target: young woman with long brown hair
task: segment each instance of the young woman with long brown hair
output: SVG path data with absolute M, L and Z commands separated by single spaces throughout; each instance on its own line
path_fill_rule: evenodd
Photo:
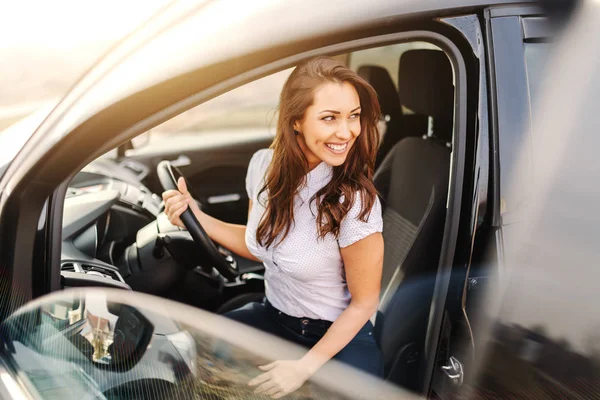
M 311 348 L 301 360 L 277 361 L 261 368 L 266 372 L 251 381 L 258 391 L 277 398 L 295 390 L 329 359 L 334 358 L 381 377 L 383 368 L 381 353 L 375 341 L 370 320 L 378 305 L 384 251 L 383 247 L 381 206 L 372 180 L 375 158 L 379 142 L 377 127 L 380 111 L 376 93 L 370 85 L 353 71 L 330 58 L 316 57 L 297 66 L 286 82 L 281 93 L 276 136 L 271 148 L 257 151 L 251 159 L 246 179 L 250 208 L 247 226 L 224 223 L 201 212 L 180 179 L 179 190 L 164 192 L 165 211 L 173 225 L 183 226 L 179 216 L 189 205 L 209 236 L 216 242 L 238 254 L 264 263 L 266 296 L 262 303 L 252 303 L 226 314 L 226 316 Z

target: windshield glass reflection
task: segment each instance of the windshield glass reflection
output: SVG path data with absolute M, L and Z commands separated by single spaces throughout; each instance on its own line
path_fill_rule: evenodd
M 4 322 L 0 328 L 5 339 L 5 357 L 26 380 L 30 390 L 47 399 L 78 398 L 82 399 L 177 398 L 265 398 L 254 394 L 248 382 L 263 372 L 257 368 L 276 359 L 288 359 L 301 356 L 302 350 L 281 340 L 213 314 L 146 295 L 124 291 L 88 288 L 84 291 L 71 290 L 47 296 L 20 310 Z M 287 398 L 306 399 L 386 398 L 406 394 L 382 382 L 341 365 L 334 364 L 324 367 L 313 379 Z

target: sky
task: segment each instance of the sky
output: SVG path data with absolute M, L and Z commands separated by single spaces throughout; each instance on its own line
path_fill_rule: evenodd
M 69 0 L 57 0 L 50 2 L 39 0 L 21 0 L 5 3 L 0 14 L 0 49 L 5 50 L 19 47 L 51 49 L 67 49 L 93 40 L 117 40 L 169 2 L 165 0 L 126 1 L 118 0 L 89 1 Z
M 63 96 L 83 73 L 112 46 L 163 7 L 168 4 L 169 0 L 131 0 L 127 1 L 115 0 L 92 1 L 62 0 L 48 1 L 38 0 L 20 0 L 3 3 L 0 7 L 0 129 L 11 119 L 17 118 L 43 105 L 48 101 Z

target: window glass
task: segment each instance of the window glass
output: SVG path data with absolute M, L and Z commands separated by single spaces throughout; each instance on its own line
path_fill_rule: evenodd
M 366 49 L 350 53 L 348 66 L 356 71 L 362 66 L 367 65 L 374 65 L 382 67 L 388 71 L 393 82 L 398 90 L 399 61 L 403 53 L 409 50 L 420 49 L 424 49 L 441 50 L 436 46 L 426 42 L 408 42 L 404 43 Z M 403 105 L 403 113 L 413 113 Z
M 62 293 L 46 298 L 36 306 L 21 310 L 2 322 L 3 339 L 13 351 L 6 360 L 33 392 L 43 399 L 61 399 L 74 398 L 89 399 L 174 398 L 219 399 L 262 399 L 267 397 L 255 394 L 248 382 L 264 372 L 258 368 L 277 359 L 293 359 L 301 357 L 305 350 L 294 344 L 273 338 L 269 335 L 232 321 L 154 297 L 139 299 L 137 293 L 105 292 L 73 289 L 72 294 Z M 317 373 L 307 383 L 285 397 L 291 399 L 342 399 L 365 398 L 365 392 L 354 395 L 365 383 L 357 381 L 358 375 L 351 375 L 343 385 Z M 48 310 L 60 310 L 74 302 L 80 305 L 84 315 L 81 322 L 65 329 L 46 317 Z M 367 390 L 376 398 L 398 398 L 400 392 L 380 381 Z M 332 375 L 344 380 L 343 370 Z M 354 390 L 345 389 L 354 386 Z
M 290 68 L 246 84 L 210 100 L 167 121 L 133 140 L 134 149 L 127 151 L 126 155 L 171 151 L 204 146 L 211 142 L 226 143 L 249 140 L 251 138 L 272 138 L 275 134 L 279 96 L 284 83 L 294 68 Z M 416 49 L 429 49 L 440 50 L 437 46 L 424 42 L 410 42 L 366 49 L 332 57 L 356 71 L 363 65 L 374 65 L 386 68 L 397 91 L 398 87 L 398 74 L 400 58 L 405 51 Z M 380 131 L 384 134 L 387 122 L 384 115 L 380 124 Z M 403 113 L 410 115 L 411 111 L 403 106 Z
M 196 144 L 200 145 L 212 139 L 219 140 L 242 140 L 250 136 L 274 136 L 279 96 L 281 89 L 292 69 L 288 69 L 246 84 L 208 101 L 181 114 L 143 134 L 133 140 L 134 150 L 128 152 L 128 156 L 148 151 L 158 150 L 165 151 L 165 146 L 177 148 L 192 147 Z
M 48 323 L 55 325 L 56 327 L 61 326 L 67 327 L 80 321 L 83 317 L 83 307 L 79 299 L 66 299 L 62 301 L 42 305 L 42 318 L 46 318 Z
M 416 49 L 426 49 L 439 50 L 438 46 L 425 42 L 409 42 L 379 47 L 371 48 L 350 53 L 349 62 L 349 67 L 356 71 L 361 65 L 377 65 L 387 69 L 394 83 L 397 88 L 398 82 L 399 59 L 405 51 Z
M 393 83 L 395 92 L 398 93 L 399 89 L 398 84 L 400 59 L 406 51 L 419 49 L 440 50 L 442 49 L 428 42 L 412 42 L 402 43 L 379 47 L 371 48 L 353 52 L 348 55 L 348 66 L 356 71 L 365 66 L 375 66 L 384 68 L 388 73 Z M 388 130 L 394 130 L 393 126 L 398 124 L 393 115 L 386 115 L 385 107 L 382 103 L 382 114 L 378 126 L 382 140 L 381 145 Z M 397 112 L 402 115 L 408 115 L 415 113 L 403 104 L 401 104 L 401 111 Z M 384 88 L 375 85 L 374 87 L 380 98 L 386 95 L 378 92 Z M 400 92 L 399 97 L 400 103 L 403 97 Z M 420 133 L 426 133 L 425 131 Z

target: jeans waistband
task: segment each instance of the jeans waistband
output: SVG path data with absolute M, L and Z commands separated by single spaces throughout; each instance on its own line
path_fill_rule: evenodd
M 264 302 L 265 306 L 269 309 L 276 314 L 277 318 L 282 322 L 286 323 L 286 325 L 291 325 L 301 327 L 307 326 L 316 327 L 327 330 L 333 323 L 333 322 L 327 320 L 306 318 L 307 317 L 295 317 L 284 313 L 273 306 L 265 297 Z

